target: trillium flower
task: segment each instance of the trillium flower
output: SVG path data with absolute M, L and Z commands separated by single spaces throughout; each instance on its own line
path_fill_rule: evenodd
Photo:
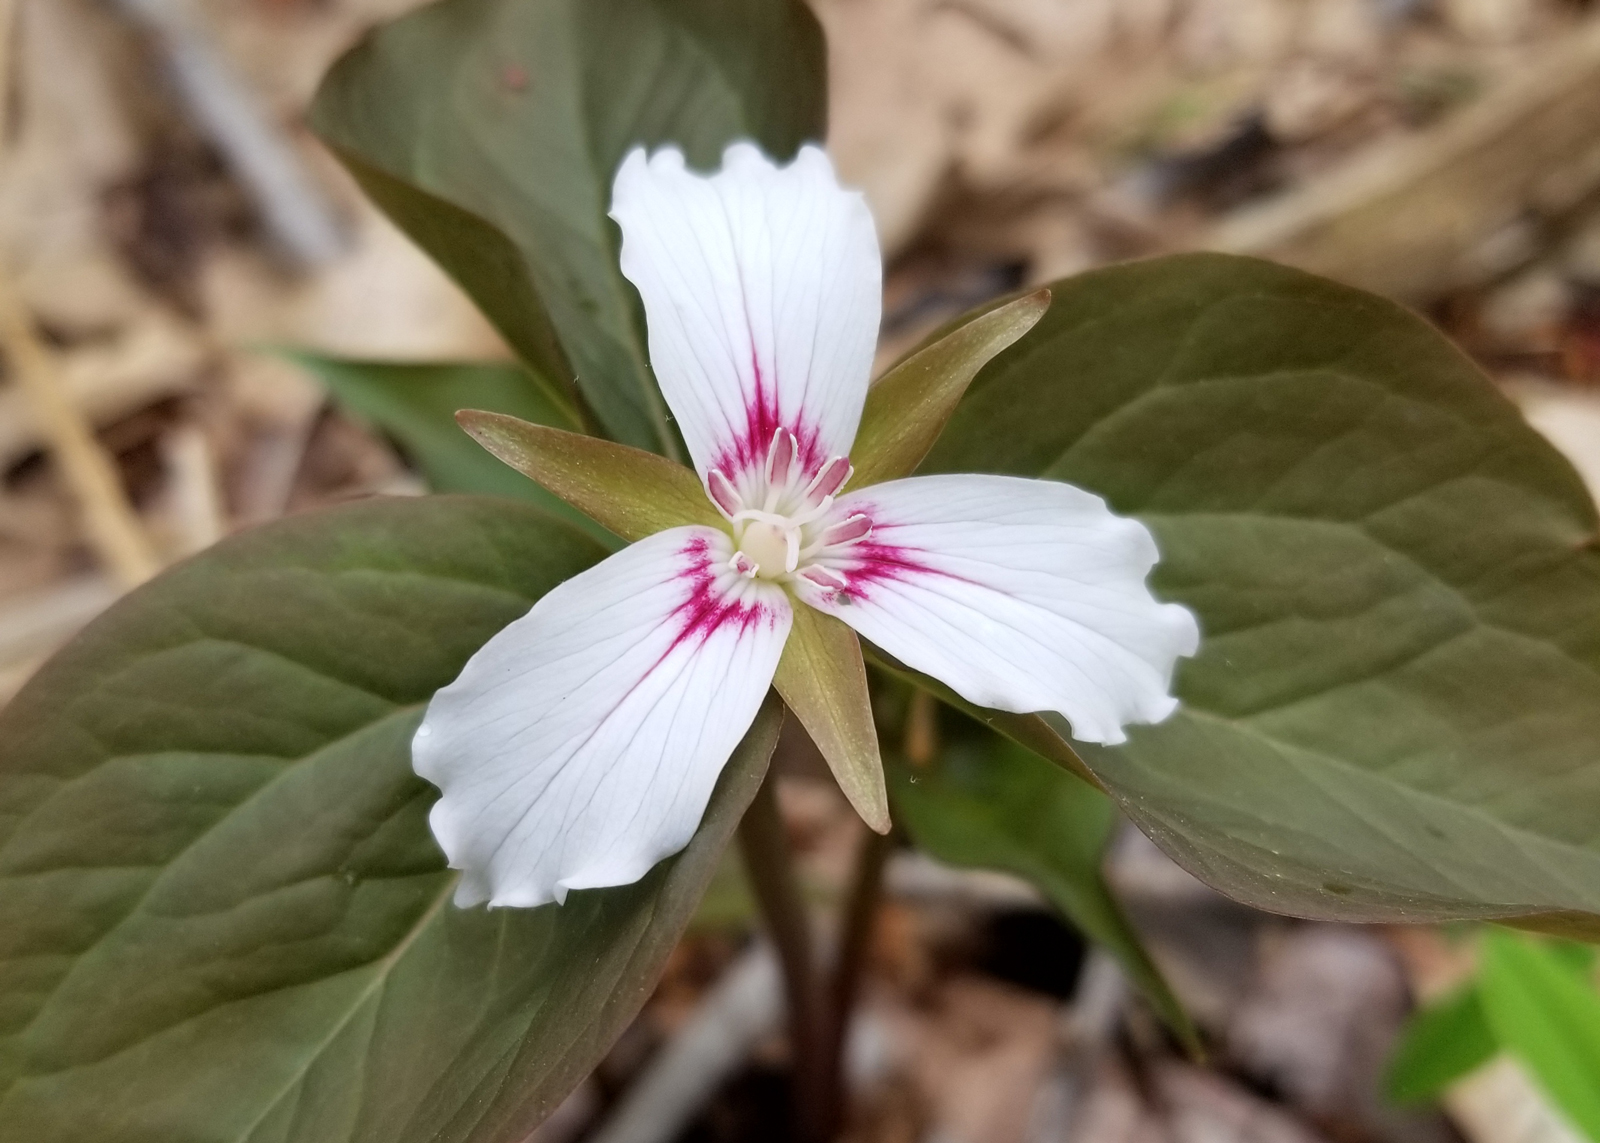
M 991 475 L 938 475 L 862 483 L 852 465 L 880 320 L 881 261 L 872 219 L 861 196 L 840 188 L 825 152 L 805 146 L 789 166 L 776 166 L 751 144 L 733 144 L 717 174 L 697 175 L 675 149 L 630 153 L 615 179 L 612 215 L 622 229 L 621 267 L 644 299 L 651 363 L 694 465 L 700 488 L 683 491 L 688 470 L 644 453 L 480 413 L 462 417 L 483 443 L 636 542 L 550 592 L 473 656 L 455 682 L 436 693 L 412 745 L 416 771 L 443 790 L 429 822 L 452 867 L 462 871 L 456 903 L 527 907 L 564 899 L 569 890 L 629 884 L 691 840 L 721 771 L 774 681 L 839 771 L 868 774 L 851 794 L 874 827 L 888 826 L 857 641 L 836 619 L 886 653 L 980 706 L 1013 712 L 1059 712 L 1085 742 L 1120 743 L 1125 725 L 1160 721 L 1177 706 L 1168 690 L 1177 657 L 1194 654 L 1199 634 L 1189 611 L 1154 599 L 1144 583 L 1158 550 L 1142 524 L 1112 514 L 1098 496 L 1062 483 Z M 800 667 L 780 672 L 787 640 L 838 648 L 841 633 L 856 664 L 844 700 L 867 731 L 829 735 L 828 713 L 791 698 Z M 680 514 L 640 517 L 602 488 L 607 474 L 656 484 Z M 861 461 L 881 475 L 900 426 L 889 425 Z

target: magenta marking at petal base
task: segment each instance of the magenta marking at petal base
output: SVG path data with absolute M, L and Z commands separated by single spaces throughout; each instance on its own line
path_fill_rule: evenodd
M 876 524 L 873 519 L 874 509 L 871 504 L 860 504 L 850 517 L 830 530 L 851 527 L 859 528 L 858 520 L 865 522 L 864 538 L 853 541 L 847 551 L 848 564 L 842 569 L 849 583 L 835 593 L 849 603 L 866 598 L 867 590 L 875 584 L 906 581 L 917 575 L 937 576 L 942 578 L 964 580 L 961 577 L 934 567 L 924 561 L 919 550 L 870 538 L 886 530 L 892 530 L 892 525 Z
M 866 590 L 876 584 L 888 582 L 903 582 L 915 575 L 932 575 L 955 578 L 921 561 L 914 549 L 867 541 L 857 544 L 848 551 L 853 564 L 848 569 L 849 585 L 839 593 L 853 601 L 865 598 Z
M 766 462 L 776 431 L 785 429 L 794 436 L 794 444 L 804 472 L 815 472 L 827 459 L 821 449 L 818 429 L 801 424 L 797 416 L 795 424 L 784 424 L 774 391 L 769 391 L 754 346 L 753 330 L 751 336 L 752 351 L 750 364 L 754 388 L 747 395 L 745 410 L 746 424 L 731 444 L 725 445 L 714 460 L 714 466 L 731 476 L 736 476 Z
M 715 562 L 707 538 L 696 536 L 680 552 L 688 561 L 676 577 L 690 584 L 690 595 L 674 612 L 683 625 L 665 654 L 694 637 L 703 643 L 719 630 L 734 624 L 742 632 L 762 622 L 771 625 L 775 619 L 771 608 L 763 602 L 751 603 L 719 596 L 716 590 Z

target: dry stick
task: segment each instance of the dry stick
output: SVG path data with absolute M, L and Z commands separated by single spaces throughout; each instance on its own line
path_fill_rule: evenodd
M 120 7 L 152 33 L 167 59 L 173 77 L 199 127 L 210 137 L 256 202 L 271 233 L 302 265 L 313 268 L 328 264 L 346 251 L 349 242 L 336 214 L 281 129 L 273 121 L 254 92 L 236 75 L 190 0 L 119 0 Z
M 111 459 L 98 443 L 80 412 L 68 395 L 55 361 L 33 331 L 31 319 L 8 280 L 0 274 L 0 340 L 14 380 L 26 395 L 47 438 L 51 453 L 83 511 L 86 530 L 94 548 L 125 587 L 132 587 L 153 576 L 160 564 L 130 505 Z
M 80 412 L 69 397 L 56 362 L 36 336 L 29 313 L 5 274 L 0 272 L 0 342 L 14 380 L 31 403 L 53 455 L 84 513 L 88 538 L 119 580 L 131 588 L 157 572 L 160 565 L 127 499 L 111 459 L 99 445 Z M 0 129 L 8 120 L 11 78 L 10 63 L 14 46 L 15 0 L 0 0 Z
M 702 999 L 694 1012 L 630 1083 L 601 1127 L 590 1136 L 590 1143 L 665 1143 L 680 1136 L 698 1111 L 721 1084 L 742 1065 L 758 1041 L 777 1027 L 781 1016 L 780 971 L 771 946 L 758 940 L 736 960 Z
M 741 849 L 755 896 L 778 954 L 782 971 L 794 1064 L 794 1100 L 799 1138 L 805 1143 L 831 1143 L 830 1116 L 825 1103 L 831 1085 L 823 1066 L 820 986 L 816 969 L 814 937 L 775 794 L 775 775 L 769 771 L 739 827 Z

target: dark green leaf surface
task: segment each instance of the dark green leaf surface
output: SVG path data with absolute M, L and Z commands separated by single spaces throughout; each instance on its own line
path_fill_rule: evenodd
M 1403 920 L 1555 913 L 1566 936 L 1600 931 L 1600 575 L 1594 507 L 1577 476 L 1473 365 L 1422 320 L 1390 303 L 1298 272 L 1247 259 L 1195 254 L 1111 268 L 1053 285 L 1054 304 L 1036 328 L 979 375 L 923 471 L 1000 471 L 1062 479 L 1090 489 L 1152 526 L 1164 556 L 1151 581 L 1161 596 L 1188 604 L 1200 618 L 1202 650 L 1177 673 L 1183 709 L 1160 727 L 1133 728 L 1126 747 L 1078 749 L 1130 816 L 1184 866 L 1235 897 L 1268 909 L 1326 918 Z
M 618 232 L 607 216 L 613 173 L 630 147 L 677 143 L 699 168 L 715 168 L 727 143 L 747 137 L 782 159 L 825 130 L 825 75 L 821 31 L 801 0 L 443 0 L 382 28 L 340 61 L 324 83 L 313 110 L 313 123 L 375 200 L 473 296 L 520 354 L 547 377 L 575 382 L 610 437 L 670 455 L 678 446 L 649 369 L 639 299 L 617 269 Z
M 1395 1049 L 1384 1081 L 1387 1097 L 1398 1103 L 1413 1103 L 1433 1099 L 1458 1080 L 1490 1061 L 1498 1053 L 1500 1045 L 1489 1025 L 1476 984 L 1470 984 L 1414 1013 Z
M 0 1139 L 7 1143 L 309 1143 L 520 1140 L 602 1054 L 642 1003 L 764 772 L 777 729 L 774 703 L 730 763 L 696 840 L 633 887 L 573 893 L 564 907 L 490 911 L 450 905 L 454 881 L 425 826 L 435 791 L 411 773 L 408 743 L 426 701 L 481 643 L 553 586 L 592 564 L 605 550 L 567 525 L 515 501 L 446 498 L 365 503 L 290 520 L 223 543 L 128 596 L 41 671 L 0 717 Z
M 573 522 L 603 539 L 609 535 L 584 515 L 488 453 L 454 421 L 460 409 L 486 409 L 573 432 L 581 428 L 574 415 L 540 378 L 512 362 L 408 363 L 344 359 L 291 350 L 285 356 L 314 375 L 347 411 L 392 437 L 419 467 L 432 490 L 437 492 L 507 496 L 525 500 Z
M 1566 1117 L 1591 1140 L 1600 1141 L 1600 999 L 1591 980 L 1575 972 L 1568 960 L 1524 938 L 1492 933 L 1486 938 L 1480 988 L 1484 1010 L 1499 1041 L 1523 1063 Z
M 1008 871 L 1031 882 L 1087 936 L 1113 953 L 1165 1020 L 1192 1049 L 1199 1046 L 1194 1029 L 1100 875 L 1102 856 L 1116 821 L 1115 808 L 1105 796 L 1058 767 L 1019 746 L 969 723 L 969 732 L 956 737 L 927 767 L 915 767 L 896 757 L 890 769 L 892 799 L 896 820 L 924 851 L 951 865 Z

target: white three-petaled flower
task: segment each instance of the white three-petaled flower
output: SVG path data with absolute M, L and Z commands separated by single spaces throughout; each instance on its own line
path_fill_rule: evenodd
M 1198 628 L 1185 608 L 1155 601 L 1143 583 L 1158 554 L 1144 526 L 1112 514 L 1099 497 L 1059 482 L 987 475 L 921 476 L 850 490 L 850 452 L 864 406 L 880 318 L 882 265 L 872 221 L 861 195 L 841 189 L 824 151 L 806 146 L 791 165 L 778 168 L 750 144 L 734 144 L 713 176 L 692 173 L 677 150 L 629 154 L 616 178 L 612 214 L 623 230 L 622 270 L 643 295 L 652 365 L 706 490 L 727 525 L 673 527 L 634 544 L 552 591 L 485 645 L 432 701 L 413 745 L 416 771 L 443 789 L 430 825 L 461 880 L 456 902 L 526 907 L 564 899 L 568 890 L 629 884 L 688 842 L 701 820 L 715 781 L 769 689 L 797 606 L 836 616 L 885 651 L 980 706 L 1016 712 L 1059 711 L 1086 742 L 1119 743 L 1124 724 L 1160 721 L 1177 705 L 1168 692 L 1176 658 L 1195 653 Z

